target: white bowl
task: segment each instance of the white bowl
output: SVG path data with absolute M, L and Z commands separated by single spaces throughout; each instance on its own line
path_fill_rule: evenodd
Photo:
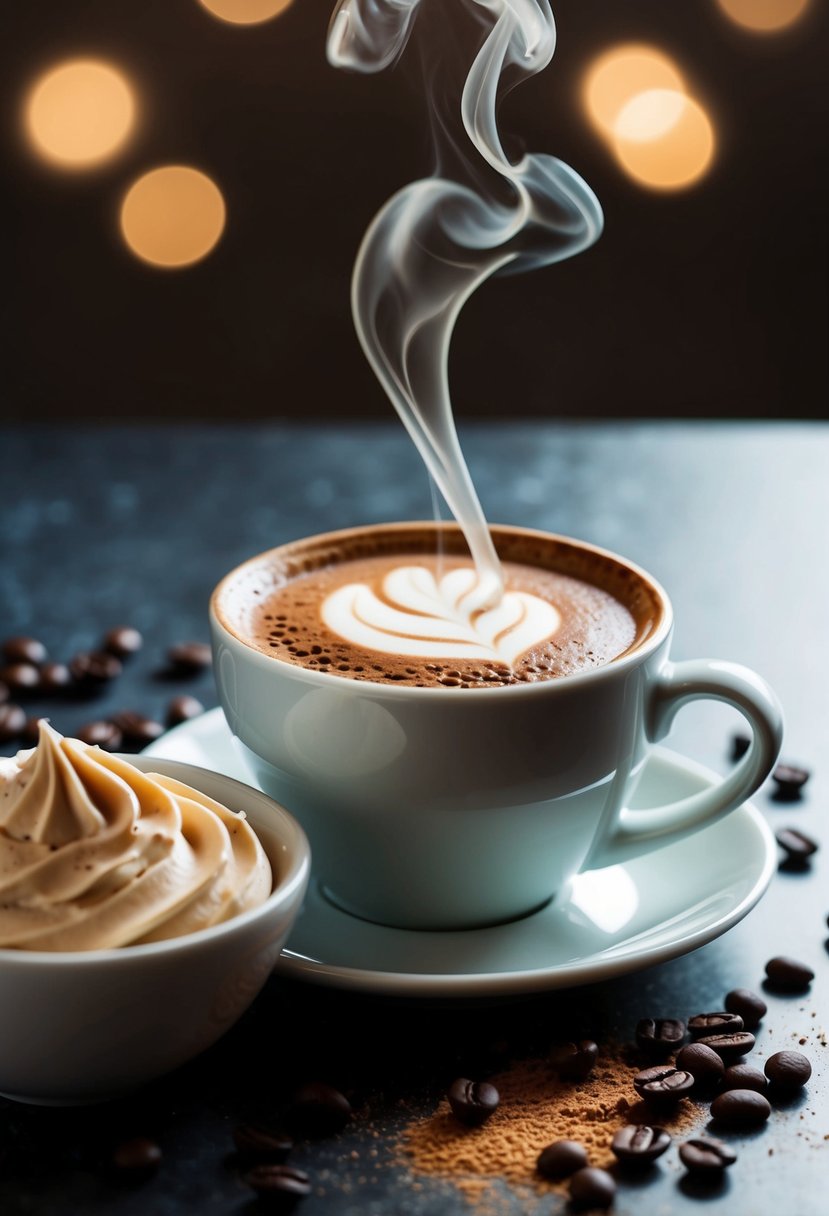
M 234 811 L 244 811 L 268 855 L 274 875 L 274 889 L 264 904 L 224 923 L 177 938 L 118 949 L 59 953 L 0 949 L 0 1093 L 9 1098 L 39 1104 L 59 1105 L 100 1101 L 166 1073 L 205 1050 L 236 1022 L 260 991 L 273 968 L 301 906 L 310 872 L 310 849 L 303 830 L 281 806 L 261 792 L 225 776 L 182 763 L 143 756 L 123 756 L 142 771 L 159 772 L 197 788 Z

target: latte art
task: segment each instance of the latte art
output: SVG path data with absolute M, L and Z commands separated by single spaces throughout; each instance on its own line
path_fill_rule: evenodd
M 476 608 L 477 575 L 473 568 L 456 568 L 438 578 L 428 567 L 418 565 L 393 567 L 384 577 L 377 592 L 367 583 L 352 582 L 336 589 L 322 602 L 321 617 L 330 631 L 350 644 L 388 654 L 445 659 L 468 659 L 500 662 L 511 666 L 520 655 L 556 633 L 562 621 L 554 605 L 525 591 L 506 591 L 496 607 L 481 611 Z

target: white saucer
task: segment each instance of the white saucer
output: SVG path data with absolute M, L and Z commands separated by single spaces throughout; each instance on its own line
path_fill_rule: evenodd
M 774 871 L 777 849 L 771 832 L 757 809 L 747 803 L 720 822 L 683 841 L 626 864 L 581 874 L 556 902 L 519 921 L 496 927 L 458 932 L 416 932 L 383 927 L 354 918 L 326 902 L 314 884 L 276 969 L 283 975 L 345 989 L 402 996 L 489 997 L 576 986 L 639 969 L 684 954 L 716 938 L 742 919 L 765 892 Z M 174 729 L 149 746 L 145 754 L 179 760 L 212 769 L 254 784 L 218 708 Z M 680 799 L 719 779 L 708 770 L 662 747 L 650 757 L 633 806 L 643 808 Z

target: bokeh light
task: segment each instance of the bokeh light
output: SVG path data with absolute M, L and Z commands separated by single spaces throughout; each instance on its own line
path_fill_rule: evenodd
M 629 101 L 617 117 L 613 149 L 622 167 L 638 183 L 653 189 L 674 190 L 689 187 L 703 177 L 711 165 L 715 149 L 715 138 L 712 124 L 705 110 L 695 99 L 675 90 L 646 90 Z
M 757 33 L 774 33 L 784 29 L 795 23 L 803 14 L 809 6 L 811 0 L 716 0 L 719 7 L 729 18 L 742 27 Z
M 121 232 L 130 250 L 142 260 L 158 267 L 174 268 L 191 265 L 205 257 L 216 245 L 225 226 L 226 210 L 222 193 L 210 177 L 194 168 L 180 165 L 169 165 L 152 170 L 139 177 L 128 190 L 123 200 L 120 216 Z
M 283 12 L 292 4 L 293 0 L 198 0 L 199 3 L 213 15 L 228 23 L 244 25 L 257 24 L 270 20 Z
M 658 89 L 684 91 L 684 83 L 678 68 L 668 56 L 652 47 L 642 44 L 624 44 L 602 54 L 588 70 L 584 88 L 584 101 L 589 115 L 594 123 L 604 135 L 612 135 L 620 112 L 633 97 L 644 91 Z
M 134 125 L 135 103 L 131 88 L 123 74 L 108 63 L 91 59 L 76 59 L 59 64 L 41 75 L 30 90 L 25 105 L 25 127 L 35 152 L 54 166 L 66 169 L 85 169 L 108 159 L 122 148 Z

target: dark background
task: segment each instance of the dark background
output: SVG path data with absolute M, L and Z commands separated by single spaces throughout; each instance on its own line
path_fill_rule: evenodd
M 366 78 L 336 73 L 324 60 L 325 31 L 334 0 L 300 0 L 270 23 L 239 28 L 215 20 L 193 0 L 47 0 L 8 8 L 0 55 L 6 195 L 11 202 L 3 309 L 2 412 L 8 420 L 248 419 L 389 418 L 392 411 L 364 361 L 353 333 L 347 295 L 356 246 L 371 216 L 394 190 L 431 170 L 428 128 L 413 55 L 392 73 Z M 452 385 L 460 417 L 825 417 L 827 395 L 825 218 L 826 214 L 827 6 L 815 0 L 800 23 L 776 36 L 754 36 L 731 25 L 712 0 L 555 0 L 559 40 L 553 65 L 507 100 L 502 121 L 534 150 L 553 153 L 573 165 L 595 189 L 605 209 L 606 230 L 597 246 L 574 260 L 530 276 L 491 282 L 470 302 L 460 320 L 452 353 Z M 629 39 L 647 41 L 672 54 L 715 122 L 719 150 L 713 172 L 685 193 L 652 193 L 628 181 L 588 122 L 579 97 L 585 70 L 600 51 Z M 139 128 L 123 154 L 93 172 L 65 174 L 37 163 L 20 136 L 21 102 L 37 73 L 66 57 L 90 54 L 110 59 L 132 78 L 141 99 Z M 170 161 L 191 164 L 214 176 L 228 203 L 228 226 L 216 250 L 200 264 L 178 271 L 152 270 L 128 254 L 116 232 L 119 201 L 135 176 Z

